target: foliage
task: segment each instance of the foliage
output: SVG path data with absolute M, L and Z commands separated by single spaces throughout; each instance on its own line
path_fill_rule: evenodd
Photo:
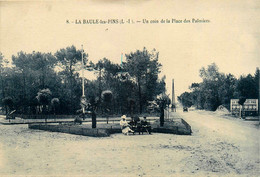
M 61 90 L 64 94 L 61 98 L 60 96 L 62 108 L 63 107 L 67 109 L 64 109 L 66 113 L 75 113 L 75 112 L 79 107 L 79 101 L 81 97 L 81 81 L 79 77 L 79 72 L 78 74 L 77 70 L 81 69 L 82 55 L 84 60 L 83 59 L 84 64 L 86 64 L 88 60 L 87 61 L 88 54 L 83 53 L 83 51 L 77 50 L 75 46 L 71 46 L 66 48 L 61 49 L 55 53 L 56 59 L 57 57 L 58 67 L 62 70 L 58 72 L 58 74 L 61 79 L 62 85 L 62 90 Z
M 184 107 L 191 107 L 192 105 L 192 94 L 188 92 L 186 92 L 182 93 L 179 97 L 178 95 L 178 101 L 181 102 Z
M 238 103 L 243 106 L 246 100 L 246 97 L 243 97 L 239 98 L 239 99 Z
M 3 106 L 7 107 L 6 108 L 6 115 L 8 113 L 8 109 L 10 112 L 13 108 L 13 99 L 10 97 L 6 97 L 2 100 Z
M 246 76 L 241 76 L 238 81 L 237 85 L 237 89 L 239 93 L 239 95 L 247 98 L 256 98 L 257 96 L 257 91 L 258 93 L 257 87 L 257 83 L 254 77 L 250 74 L 249 74 L 245 77 Z
M 55 94 L 59 93 L 59 90 L 61 86 L 60 79 L 54 69 L 56 65 L 57 61 L 55 57 L 50 53 L 46 53 L 34 52 L 30 54 L 25 53 L 21 51 L 16 56 L 14 55 L 12 56 L 13 66 L 15 67 L 9 68 L 5 68 L 5 75 L 6 77 L 5 82 L 8 87 L 8 93 L 5 93 L 14 97 L 16 110 L 21 113 L 36 113 L 37 100 L 35 100 L 35 96 L 36 96 L 39 90 L 44 89 L 48 87 Z
M 43 105 L 48 105 L 50 101 L 50 98 L 52 94 L 50 90 L 48 89 L 43 89 L 38 92 L 36 97 L 40 104 Z
M 108 90 L 106 90 L 102 92 L 101 97 L 103 101 L 104 102 L 108 103 L 112 101 L 113 96 L 112 91 Z
M 111 109 L 112 102 L 113 96 L 113 95 L 112 91 L 108 90 L 104 90 L 106 91 L 103 91 L 101 95 L 103 106 L 104 110 L 105 108 L 105 113 L 110 113 Z
M 162 94 L 158 95 L 156 101 L 158 106 L 159 105 L 161 107 L 165 108 L 164 109 L 171 104 L 171 101 L 168 94 L 167 96 L 165 93 L 160 93 Z
M 51 96 L 52 94 L 50 90 L 48 89 L 43 89 L 38 92 L 36 97 L 39 103 L 39 104 L 43 106 L 43 111 L 42 111 L 45 115 L 46 111 L 46 107 L 50 102 Z
M 151 52 L 147 51 L 146 47 L 142 51 L 138 50 L 136 52 L 132 53 L 126 55 L 126 61 L 123 66 L 124 70 L 126 70 L 129 74 L 131 78 L 131 82 L 136 86 L 134 92 L 137 94 L 133 97 L 135 97 L 139 104 L 139 112 L 141 113 L 143 110 L 143 105 L 148 105 L 148 101 L 150 101 L 155 100 L 157 95 L 163 92 L 162 90 L 158 93 L 157 89 L 159 85 L 158 78 L 158 74 L 160 73 L 160 69 L 161 65 L 158 61 L 159 57 L 159 53 L 155 49 Z
M 12 67 L 7 67 L 5 57 L 0 53 L 0 101 L 7 97 L 11 97 L 13 101 L 13 109 L 17 109 L 17 113 L 28 114 L 36 114 L 40 113 L 47 114 L 53 113 L 58 114 L 75 114 L 80 107 L 80 101 L 82 94 L 82 80 L 79 73 L 82 69 L 92 71 L 96 73 L 96 79 L 92 80 L 85 80 L 86 96 L 88 102 L 95 107 L 96 112 L 101 115 L 105 110 L 104 102 L 109 103 L 102 98 L 102 92 L 109 90 L 113 93 L 109 105 L 111 112 L 117 114 L 127 114 L 146 111 L 150 101 L 155 101 L 157 96 L 165 91 L 165 77 L 159 79 L 158 75 L 160 71 L 161 64 L 158 62 L 159 54 L 156 50 L 148 51 L 146 49 L 140 50 L 126 54 L 126 61 L 119 65 L 112 62 L 106 58 L 101 59 L 96 63 L 88 62 L 88 55 L 74 46 L 70 46 L 58 50 L 55 54 L 38 52 L 26 53 L 22 51 L 12 56 Z M 81 67 L 82 59 L 83 54 L 83 58 L 84 68 Z M 1 102 L 2 107 L 5 104 Z
M 54 98 L 51 100 L 51 103 L 53 110 L 54 113 L 55 115 L 58 110 L 58 108 L 60 104 L 60 102 L 59 98 Z
M 156 96 L 165 91 L 165 76 L 161 79 L 157 78 L 160 71 L 160 66 L 161 66 L 158 62 L 158 52 L 155 51 L 149 52 L 144 48 L 143 52 L 138 50 L 129 54 L 126 54 L 126 61 L 120 66 L 111 62 L 111 61 L 106 58 L 104 58 L 96 63 L 93 68 L 97 76 L 97 80 L 92 81 L 88 81 L 87 88 L 88 91 L 87 96 L 88 98 L 93 97 L 98 98 L 99 102 L 102 101 L 101 97 L 102 91 L 106 90 L 110 90 L 113 94 L 112 106 L 111 108 L 114 113 L 126 114 L 130 114 L 138 112 L 147 111 L 147 107 L 149 106 L 149 101 L 152 101 L 156 99 Z M 102 104 L 98 103 L 98 111 L 103 113 Z
M 249 98 L 256 99 L 258 98 L 257 89 L 257 75 L 258 72 L 253 76 L 249 74 L 246 76 L 241 76 L 238 80 L 231 74 L 226 74 L 219 72 L 217 65 L 213 63 L 206 68 L 204 67 L 201 68 L 199 73 L 203 81 L 200 83 L 192 83 L 190 87 L 191 92 L 185 92 L 178 97 L 179 102 L 184 106 L 189 107 L 193 105 L 200 109 L 216 110 L 219 105 L 223 105 L 228 109 L 230 105 L 230 99 L 239 98 L 243 97 L 249 99 Z
M 15 109 L 18 113 L 31 114 L 44 113 L 75 114 L 76 110 L 80 109 L 80 101 L 82 94 L 82 81 L 79 74 L 80 69 L 90 70 L 96 73 L 96 79 L 92 80 L 85 80 L 86 96 L 88 101 L 95 109 L 98 114 L 103 114 L 106 108 L 104 100 L 108 100 L 101 94 L 109 90 L 113 99 L 108 98 L 111 112 L 117 114 L 129 114 L 145 112 L 151 108 L 151 103 L 153 103 L 166 92 L 165 85 L 165 77 L 159 78 L 161 66 L 159 62 L 159 53 L 155 49 L 149 52 L 146 48 L 125 54 L 126 60 L 120 65 L 112 62 L 106 58 L 101 59 L 96 63 L 88 62 L 88 55 L 74 46 L 70 46 L 59 50 L 55 54 L 38 52 L 26 53 L 22 51 L 12 56 L 12 66 L 8 67 L 6 58 L 0 51 L 0 95 L 1 105 L 9 109 Z M 183 105 L 189 107 L 193 105 L 200 109 L 215 110 L 219 105 L 223 105 L 228 108 L 232 98 L 258 98 L 259 80 L 259 73 L 244 75 L 237 78 L 231 74 L 225 74 L 220 72 L 216 64 L 214 63 L 206 67 L 202 67 L 199 72 L 202 82 L 198 83 L 192 83 L 190 87 L 190 92 L 186 92 L 180 95 L 178 99 Z M 11 98 L 12 104 L 7 103 L 5 98 Z M 81 67 L 82 59 L 83 55 L 84 68 Z M 169 102 L 169 98 L 165 104 Z

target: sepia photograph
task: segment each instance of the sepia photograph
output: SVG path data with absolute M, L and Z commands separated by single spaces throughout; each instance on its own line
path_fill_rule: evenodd
M 257 177 L 260 173 L 260 135 L 259 131 L 260 119 L 260 81 L 259 77 L 260 59 L 260 4 L 258 0 L 231 0 L 227 1 L 211 0 L 179 0 L 80 0 L 74 1 L 16 0 L 0 0 L 0 177 L 7 177 L 93 177 L 168 177 L 172 176 L 181 177 L 195 176 L 200 177 L 222 176 L 231 177 Z

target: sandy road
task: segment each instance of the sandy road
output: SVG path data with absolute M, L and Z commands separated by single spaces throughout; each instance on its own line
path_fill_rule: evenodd
M 193 137 L 191 143 L 194 144 L 193 148 L 198 150 L 193 151 L 196 158 L 191 159 L 190 164 L 206 171 L 218 172 L 223 175 L 226 174 L 227 176 L 231 175 L 256 176 L 259 174 L 259 168 L 260 162 L 259 157 L 259 142 L 260 138 L 259 129 L 259 123 L 255 121 L 244 121 L 240 119 L 236 119 L 213 112 L 199 111 L 191 111 L 187 113 L 181 112 L 178 113 L 191 125 L 193 132 Z
M 192 136 L 185 136 L 155 133 L 151 135 L 143 135 L 125 136 L 121 134 L 115 134 L 110 137 L 102 138 L 96 138 L 65 134 L 61 133 L 32 130 L 28 129 L 26 125 L 0 125 L 0 176 L 67 176 L 176 176 L 257 176 L 259 169 L 259 130 L 255 122 L 247 122 L 240 120 L 226 118 L 207 112 L 193 112 L 183 113 L 179 113 L 192 127 L 193 132 Z

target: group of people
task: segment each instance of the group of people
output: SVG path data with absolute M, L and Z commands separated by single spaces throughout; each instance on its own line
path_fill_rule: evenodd
M 128 135 L 130 134 L 128 133 L 133 133 L 133 134 L 137 131 L 138 131 L 140 135 L 141 131 L 143 135 L 144 130 L 145 131 L 150 134 L 151 134 L 151 127 L 149 123 L 146 118 L 147 117 L 143 117 L 142 121 L 138 116 L 132 117 L 131 116 L 131 121 L 128 123 L 126 120 L 126 115 L 122 115 L 124 116 L 121 116 L 120 124 L 122 131 L 123 134 Z

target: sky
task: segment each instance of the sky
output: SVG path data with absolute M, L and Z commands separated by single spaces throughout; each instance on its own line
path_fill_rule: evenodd
M 199 69 L 215 62 L 219 68 L 220 72 L 230 73 L 238 77 L 242 75 L 253 74 L 260 65 L 259 51 L 260 3 L 256 0 L 231 0 L 227 1 L 211 0 L 190 0 L 176 1 L 132 0 L 128 1 L 117 0 L 80 1 L 73 2 L 65 1 L 7 1 L 0 1 L 0 52 L 9 60 L 20 51 L 28 53 L 35 51 L 55 53 L 59 49 L 74 45 L 79 49 L 83 46 L 85 52 L 89 54 L 89 59 L 94 63 L 105 57 L 116 63 L 121 63 L 121 53 L 125 54 L 146 48 L 150 51 L 155 48 L 159 53 L 159 61 L 162 65 L 160 77 L 166 76 L 167 93 L 171 94 L 171 83 L 173 78 L 175 83 L 175 95 L 177 96 L 186 91 L 193 82 L 201 82 L 199 75 Z M 75 24 L 75 21 L 92 20 L 98 20 L 99 24 Z M 208 23 L 184 23 L 184 19 L 189 20 L 195 19 L 208 20 Z M 113 19 L 124 20 L 125 24 L 112 24 Z M 84 76 L 89 79 L 94 78 L 90 72 Z M 162 19 L 168 19 L 170 23 L 161 23 Z M 182 20 L 182 23 L 176 23 L 172 20 Z M 101 20 L 105 21 L 110 24 L 100 24 Z M 127 24 L 128 19 L 136 23 Z M 160 23 L 149 23 L 156 20 Z M 148 23 L 143 23 L 144 18 Z

